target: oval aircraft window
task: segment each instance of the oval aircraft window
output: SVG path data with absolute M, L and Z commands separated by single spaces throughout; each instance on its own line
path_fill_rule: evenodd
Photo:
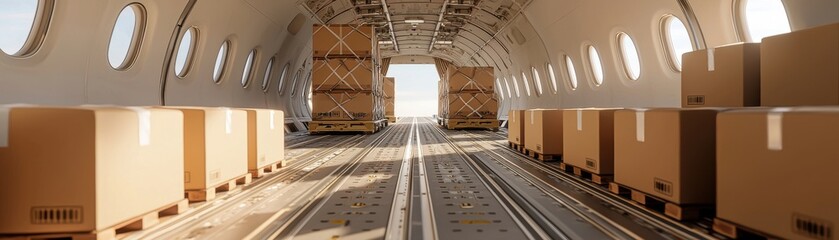
M 592 72 L 594 79 L 595 86 L 599 86 L 603 84 L 604 76 L 604 72 L 600 56 L 598 52 L 595 47 L 590 45 L 588 48 L 589 59 Z
M 178 77 L 181 78 L 185 77 L 189 71 L 193 56 L 194 52 L 194 46 L 197 39 L 197 32 L 196 28 L 192 27 L 187 30 L 184 34 L 179 45 L 178 50 L 175 61 L 175 72 Z
M 255 60 L 257 52 L 254 48 L 249 54 L 246 61 L 243 71 L 242 80 L 242 84 L 243 88 L 247 88 L 249 85 L 251 77 L 253 70 L 253 64 Z
M 283 68 L 281 72 L 280 77 L 278 89 L 278 93 L 281 95 L 282 95 L 284 83 L 284 81 L 286 78 L 287 72 L 289 67 L 289 63 L 287 63 Z
M 296 93 L 296 87 L 297 83 L 300 79 L 299 78 L 302 72 L 302 69 L 299 69 L 295 74 L 294 79 L 293 77 L 292 82 L 291 95 L 288 97 L 293 97 Z
M 571 57 L 566 55 L 565 60 L 566 64 L 566 68 L 569 79 L 569 81 L 572 90 L 576 90 L 578 86 L 577 74 L 575 68 L 574 64 L 571 58 L 569 58 Z
M 524 72 L 521 72 L 522 78 L 523 83 L 524 83 L 526 94 L 527 96 L 531 96 L 530 85 L 529 80 Z
M 272 73 L 273 65 L 275 59 L 273 56 L 269 61 L 267 65 L 262 84 L 262 86 L 261 86 L 263 91 L 266 92 L 269 87 L 270 83 L 270 78 Z
M 25 56 L 34 53 L 40 45 L 45 35 L 54 2 L 45 0 L 5 0 L 0 3 L 0 30 L 3 34 L 0 38 L 0 51 L 8 55 L 15 56 Z
M 504 81 L 506 88 L 508 98 L 512 98 L 512 92 L 508 81 L 505 77 L 504 80 Z
M 664 30 L 666 34 L 664 36 L 668 53 L 669 51 L 672 66 L 675 70 L 680 72 L 682 68 L 682 57 L 684 53 L 690 52 L 695 50 L 692 44 L 691 38 L 686 27 L 680 19 L 674 16 L 670 16 L 664 19 Z
M 640 76 L 641 72 L 640 59 L 637 48 L 633 39 L 629 35 L 625 33 L 620 33 L 619 38 L 620 47 L 622 54 L 622 58 L 626 72 L 631 80 L 638 80 Z
M 554 68 L 553 69 L 552 64 L 548 63 L 547 62 L 547 67 L 549 76 L 551 80 L 551 86 L 553 90 L 554 93 L 557 93 L 558 89 L 556 76 Z
M 761 42 L 763 38 L 770 36 L 791 32 L 789 20 L 783 2 L 779 0 L 741 0 L 742 8 L 741 14 L 743 14 L 744 27 L 748 32 L 749 40 L 753 42 Z
M 535 88 L 538 96 L 543 94 L 543 90 L 541 82 L 541 78 L 536 68 L 535 67 L 531 67 L 531 69 L 535 84 Z
M 223 76 L 229 50 L 229 45 L 230 45 L 229 41 L 225 41 L 221 46 L 218 53 L 213 72 L 213 79 L 215 83 L 220 83 Z
M 512 75 L 512 82 L 513 82 L 516 95 L 517 98 L 521 97 L 519 86 L 516 78 L 515 75 Z
M 113 28 L 108 50 L 108 59 L 112 68 L 119 70 L 127 69 L 133 62 L 136 57 L 142 39 L 145 26 L 145 12 L 141 4 L 135 3 L 123 8 L 118 17 Z
M 501 81 L 498 77 L 496 80 L 496 88 L 500 93 L 498 95 L 502 101 L 504 98 L 503 89 L 501 83 Z

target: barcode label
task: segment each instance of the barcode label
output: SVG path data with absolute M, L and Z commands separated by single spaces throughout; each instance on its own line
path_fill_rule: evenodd
M 689 95 L 691 96 L 687 96 L 687 105 L 705 105 L 705 96 L 703 95 Z

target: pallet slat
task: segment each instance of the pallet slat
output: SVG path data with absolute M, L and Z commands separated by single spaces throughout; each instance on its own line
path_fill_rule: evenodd
M 248 173 L 215 186 L 200 190 L 186 190 L 185 195 L 189 202 L 211 201 L 211 200 L 215 199 L 217 192 L 226 192 L 234 189 L 241 184 L 242 186 L 250 184 L 252 180 L 252 174 Z
M 712 205 L 681 205 L 664 200 L 651 195 L 614 182 L 609 182 L 609 190 L 613 193 L 630 199 L 635 202 L 648 208 L 663 214 L 669 217 L 680 221 L 689 220 L 694 220 L 699 219 L 703 216 L 708 215 L 712 215 L 714 209 Z

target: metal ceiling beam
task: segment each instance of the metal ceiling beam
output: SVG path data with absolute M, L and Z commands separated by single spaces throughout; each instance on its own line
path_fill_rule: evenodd
M 441 28 L 446 9 L 447 9 L 449 0 L 444 0 L 443 4 L 440 11 L 437 22 L 432 39 L 429 45 L 428 52 L 431 53 L 433 49 L 435 43 L 439 34 L 440 28 Z
M 386 0 L 381 0 L 381 4 L 385 15 L 387 20 L 387 22 L 391 37 L 394 47 L 394 49 L 397 53 L 400 52 L 398 41 L 396 37 L 390 12 Z

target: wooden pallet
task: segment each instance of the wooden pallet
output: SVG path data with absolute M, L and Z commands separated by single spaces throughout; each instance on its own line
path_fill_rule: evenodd
M 123 234 L 146 229 L 159 223 L 161 217 L 176 215 L 185 212 L 189 207 L 189 203 L 187 199 L 183 199 L 173 203 L 169 204 L 148 213 L 135 217 L 109 228 L 104 229 L 91 232 L 63 233 L 56 233 L 28 235 L 0 236 L 0 239 L 31 240 L 56 240 L 60 239 L 67 240 L 88 240 L 92 239 L 103 240 L 112 240 L 118 238 L 117 234 Z
M 518 144 L 511 142 L 509 142 L 509 147 L 515 150 L 515 151 L 519 151 L 519 152 L 523 151 L 524 148 L 523 145 Z
M 590 172 L 578 167 L 563 163 L 560 163 L 559 166 L 560 169 L 566 172 L 571 173 L 579 177 L 601 185 L 605 185 L 613 181 L 614 177 L 611 175 L 605 175 L 597 174 Z
M 191 202 L 209 201 L 215 199 L 217 192 L 226 192 L 232 190 L 236 188 L 240 185 L 244 186 L 250 184 L 252 180 L 252 175 L 253 174 L 249 173 L 235 178 L 228 181 L 206 189 L 198 190 L 186 190 L 185 193 L 187 199 Z
M 609 190 L 613 193 L 628 198 L 637 203 L 644 206 L 649 209 L 663 214 L 669 217 L 680 221 L 689 220 L 697 220 L 704 216 L 710 216 L 714 214 L 714 207 L 711 205 L 682 205 L 674 203 L 668 201 L 654 196 L 614 182 L 609 182 Z
M 777 237 L 747 228 L 725 220 L 718 218 L 714 218 L 713 225 L 712 229 L 716 232 L 730 238 L 735 239 L 782 239 Z
M 542 161 L 557 161 L 561 159 L 561 155 L 554 155 L 537 153 L 537 152 L 531 150 L 525 149 L 524 152 L 529 156 L 535 159 Z
M 249 170 L 249 172 L 252 176 L 252 178 L 260 178 L 264 176 L 269 173 L 273 173 L 277 172 L 282 168 L 286 166 L 287 166 L 286 160 L 282 160 L 265 166 L 261 168 L 254 170 Z
M 309 122 L 309 133 L 313 135 L 324 133 L 332 133 L 361 132 L 367 134 L 373 134 L 383 129 L 387 124 L 387 119 L 380 119 L 382 120 L 370 121 L 313 121 Z
M 500 122 L 496 119 L 444 119 L 444 127 L 450 130 L 465 130 L 480 129 L 484 130 L 497 131 L 499 130 Z

